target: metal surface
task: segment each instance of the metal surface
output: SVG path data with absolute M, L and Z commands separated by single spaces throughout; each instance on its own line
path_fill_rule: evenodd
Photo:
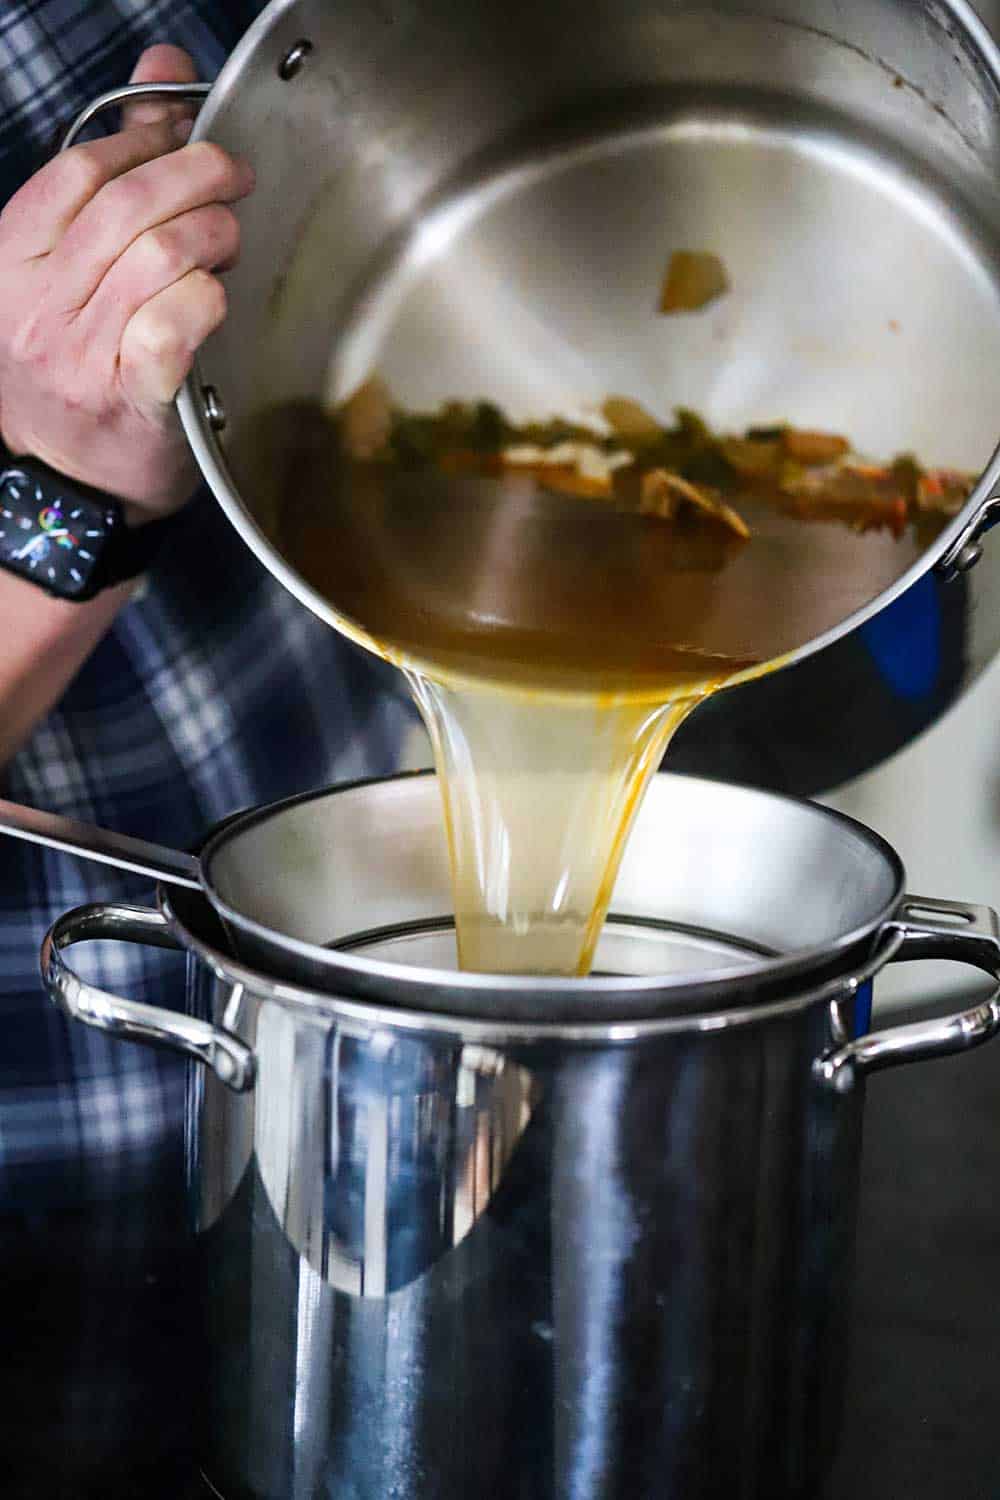
M 228 1500 L 315 1500 L 334 1493 L 362 1500 L 460 1500 L 479 1492 L 501 1500 L 776 1499 L 813 1494 L 834 1445 L 840 1404 L 865 1065 L 878 1051 L 883 1064 L 928 1054 L 934 1022 L 863 1037 L 870 996 L 867 974 L 848 969 L 812 995 L 789 983 L 781 1001 L 761 1006 L 737 983 L 730 1012 L 627 1025 L 509 1024 L 404 1010 L 405 984 L 379 1004 L 296 990 L 234 960 L 205 898 L 175 889 L 160 914 L 94 909 L 62 919 L 46 954 L 48 991 L 64 1007 L 69 993 L 57 950 L 86 936 L 164 940 L 164 924 L 192 956 L 190 1017 L 158 1015 L 155 1036 L 188 1050 L 191 1025 L 254 1058 L 253 1087 L 237 1092 L 232 1077 L 192 1070 L 188 1156 L 208 1340 L 210 1399 L 205 1422 L 204 1470 Z M 980 909 L 910 897 L 889 925 L 878 957 L 949 956 L 1000 974 L 996 918 Z M 121 1002 L 81 987 L 73 1012 L 100 1025 Z M 381 911 L 359 895 L 356 923 L 374 928 Z M 965 1041 L 954 1017 L 947 1048 Z
M 124 870 L 195 890 L 201 889 L 199 861 L 189 854 L 62 816 L 0 800 L 0 832 Z
M 340 391 L 376 362 L 408 401 L 473 392 L 539 411 L 624 390 L 661 410 L 677 400 L 726 425 L 779 419 L 846 428 L 862 448 L 882 455 L 910 447 L 933 460 L 983 468 L 983 478 L 967 509 L 922 558 L 900 552 L 869 603 L 832 623 L 821 600 L 810 648 L 779 673 L 711 700 L 678 733 L 675 765 L 800 793 L 830 786 L 879 762 L 943 713 L 1000 647 L 1000 559 L 988 543 L 975 569 L 957 574 L 954 563 L 987 518 L 1000 473 L 991 390 L 1000 355 L 999 58 L 987 34 L 963 0 L 851 0 L 835 10 L 806 0 L 666 8 L 641 1 L 595 3 L 583 29 L 569 0 L 466 7 L 449 0 L 376 12 L 285 0 L 262 13 L 224 69 L 195 129 L 254 159 L 259 189 L 242 207 L 244 257 L 228 281 L 230 320 L 201 353 L 179 407 L 198 460 L 225 509 L 259 557 L 311 608 L 361 638 L 277 558 L 268 540 L 275 502 L 253 461 L 253 437 L 267 403 Z M 715 315 L 675 322 L 668 340 L 649 313 L 646 291 L 677 240 L 723 252 L 737 292 Z M 315 48 L 294 90 L 282 86 L 277 65 L 303 35 Z M 198 394 L 206 381 L 217 387 L 230 419 L 223 442 L 208 427 Z M 829 715 L 850 723 L 850 733 L 829 734 Z
M 451 919 L 451 877 L 435 777 L 419 774 L 339 786 L 234 816 L 209 835 L 200 858 L 63 817 L 0 801 L 0 832 L 207 894 L 243 955 L 292 982 L 380 998 L 404 984 L 409 1005 L 473 1015 L 630 1022 L 657 1012 L 725 1007 L 738 982 L 762 1000 L 794 974 L 819 980 L 833 962 L 867 960 L 902 896 L 903 872 L 895 853 L 871 831 L 834 812 L 692 778 L 656 777 L 645 800 L 616 884 L 599 973 L 585 981 L 457 973 Z M 714 934 L 741 933 L 736 943 L 700 941 L 708 911 Z M 379 916 L 370 933 L 356 924 L 358 902 Z M 753 902 L 766 893 L 771 904 L 754 912 Z M 756 872 L 752 895 L 743 875 L 748 868 Z M 795 910 L 794 928 L 783 913 Z
M 483 975 L 458 972 L 450 924 L 451 874 L 436 777 L 408 775 L 310 794 L 240 817 L 207 841 L 202 851 L 203 880 L 241 955 L 268 972 L 331 993 L 393 999 L 410 1007 L 489 1019 L 635 1023 L 642 1018 L 726 1009 L 734 992 L 772 998 L 793 974 L 819 984 L 833 965 L 865 963 L 903 896 L 903 870 L 893 851 L 870 830 L 819 808 L 694 778 L 654 777 L 635 823 L 612 897 L 613 922 L 604 935 L 596 976 L 586 980 Z M 733 948 L 706 949 L 695 940 L 703 933 L 734 936 Z M 391 941 L 387 933 L 401 922 L 403 930 Z
M 60 152 L 69 149 L 78 139 L 88 124 L 99 114 L 108 109 L 139 100 L 165 100 L 179 102 L 202 102 L 209 96 L 212 85 L 205 83 L 148 83 L 126 85 L 106 92 L 97 97 L 79 114 L 66 131 L 60 144 Z
M 964 528 L 936 565 L 937 575 L 946 582 L 952 581 L 957 574 L 966 572 L 978 563 L 983 554 L 981 540 L 1000 518 L 1000 501 L 995 498 L 988 501 L 970 516 Z
M 251 1087 L 254 1075 L 253 1053 L 240 1040 L 203 1021 L 143 1003 L 120 998 L 79 979 L 67 966 L 61 951 L 74 943 L 99 939 L 115 940 L 175 949 L 180 946 L 160 913 L 134 907 L 96 904 L 75 910 L 55 923 L 44 940 L 41 955 L 42 975 L 50 996 L 66 1015 L 120 1039 L 145 1043 L 181 1052 L 208 1066 L 220 1081 L 237 1092 Z
M 446 915 L 451 888 L 435 777 L 419 773 L 344 785 L 236 816 L 207 839 L 201 862 L 202 885 L 220 923 L 223 943 L 245 966 L 225 969 L 233 985 L 255 986 L 262 972 L 273 977 L 284 1003 L 314 1009 L 320 991 L 338 1008 L 351 996 L 391 1005 L 396 1026 L 459 1028 L 462 1042 L 563 1040 L 606 1041 L 744 1024 L 768 1012 L 828 1001 L 869 978 L 902 948 L 913 950 L 912 911 L 902 894 L 904 872 L 896 854 L 870 830 L 828 810 L 736 787 L 671 776 L 655 777 L 622 864 L 596 958 L 597 975 L 584 979 L 472 974 L 456 970 L 452 921 Z M 968 962 L 977 932 L 927 926 L 927 912 L 942 913 L 942 903 L 928 903 L 919 930 L 938 954 L 959 939 L 957 957 Z M 311 974 L 310 962 L 320 978 L 316 985 L 291 987 Z M 259 949 L 266 959 L 251 968 L 246 957 Z M 219 954 L 202 955 L 221 974 Z M 44 818 L 45 825 L 62 831 L 62 820 Z M 175 906 L 160 892 L 169 921 Z M 187 888 L 172 882 L 173 902 Z M 664 860 L 671 839 L 679 853 Z
M 648 1016 L 726 1009 L 736 988 L 761 1000 L 774 997 L 792 975 L 820 983 L 831 966 L 868 963 L 902 897 L 903 871 L 896 854 L 870 830 L 838 814 L 775 797 L 689 778 L 656 777 L 645 799 L 615 886 L 612 920 L 602 940 L 597 977 L 579 980 L 456 973 L 449 862 L 435 777 L 419 774 L 343 785 L 232 817 L 207 837 L 201 859 L 33 809 L 0 802 L 0 831 L 185 887 L 204 890 L 243 955 L 278 977 L 339 993 L 397 998 L 416 1008 L 511 1020 L 634 1021 Z M 375 921 L 359 928 L 356 919 L 362 906 Z
M 940 1057 L 971 1049 L 993 1038 L 1000 1029 L 1000 989 L 986 1001 L 962 1013 L 888 1029 L 850 1041 L 816 1062 L 815 1073 L 827 1084 L 842 1092 L 854 1088 L 859 1076 L 909 1062 Z M 916 958 L 946 957 L 969 963 L 996 978 L 1000 977 L 1000 929 L 993 909 L 911 896 L 906 899 L 893 925 L 903 941 L 891 961 L 900 962 Z

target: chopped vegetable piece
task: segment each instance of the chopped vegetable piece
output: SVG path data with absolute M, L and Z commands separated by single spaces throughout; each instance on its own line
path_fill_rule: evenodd
M 749 527 L 741 515 L 726 503 L 720 500 L 715 503 L 714 514 L 728 530 L 732 532 L 739 538 L 745 541 L 750 539 L 751 533 Z
M 728 291 L 729 281 L 724 264 L 718 256 L 708 252 L 677 251 L 671 256 L 661 294 L 659 310 L 664 315 L 701 309 Z
M 908 503 L 894 468 L 853 462 L 842 463 L 822 470 L 816 468 L 806 471 L 796 481 L 783 483 L 782 491 L 789 499 L 791 513 L 805 519 L 845 522 L 858 532 L 886 528 L 897 538 L 903 534 L 908 520 Z
M 617 470 L 632 466 L 632 455 L 624 451 L 607 452 L 593 443 L 565 441 L 546 448 L 535 444 L 513 445 L 504 449 L 500 456 L 504 467 L 522 472 L 535 479 L 547 490 L 588 498 L 613 498 L 613 476 Z
M 719 499 L 676 475 L 662 469 L 648 471 L 643 477 L 640 486 L 639 513 L 655 515 L 667 520 L 674 520 L 685 505 L 693 507 L 700 513 L 721 524 L 742 540 L 750 539 L 750 531 L 743 519 L 734 510 Z
M 913 455 L 899 455 L 892 463 L 892 471 L 899 485 L 901 493 L 905 495 L 908 503 L 916 507 L 922 471 Z
M 511 427 L 506 442 L 518 441 L 525 443 L 532 443 L 542 447 L 549 447 L 563 441 L 595 442 L 595 434 L 593 428 L 587 427 L 561 419 L 552 419 L 546 422 L 532 422 L 518 428 Z
M 546 448 L 531 444 L 515 445 L 504 449 L 501 456 L 505 466 L 529 470 L 534 476 L 543 480 L 548 487 L 579 494 L 610 497 L 612 490 L 612 475 L 616 469 L 632 464 L 632 456 L 624 452 L 607 453 L 595 444 L 565 441 Z M 580 482 L 566 477 L 575 475 Z
M 640 445 L 645 445 L 659 440 L 663 437 L 664 429 L 638 402 L 625 397 L 611 396 L 602 404 L 601 413 L 616 435 L 624 441 Z
M 374 459 L 387 448 L 392 428 L 392 415 L 389 394 L 386 388 L 376 376 L 363 383 L 339 409 L 340 433 L 344 449 L 350 457 L 359 460 Z
M 689 408 L 678 407 L 675 411 L 679 432 L 687 441 L 696 446 L 703 447 L 715 446 L 715 439 L 711 429 L 705 421 L 696 413 Z
M 669 521 L 674 519 L 680 507 L 682 498 L 686 493 L 688 498 L 691 487 L 663 469 L 655 469 L 642 475 L 639 488 L 639 509 L 641 514 L 652 514 Z
M 969 476 L 953 470 L 932 470 L 918 474 L 915 503 L 919 510 L 952 516 L 962 509 L 970 494 L 973 486 Z
M 776 479 L 780 471 L 783 449 L 781 440 L 748 438 L 732 438 L 720 440 L 720 450 L 723 456 L 739 476 L 751 479 L 769 478 Z
M 610 476 L 603 478 L 587 475 L 577 469 L 566 466 L 552 465 L 544 465 L 535 472 L 535 476 L 542 488 L 548 491 L 588 499 L 607 499 L 612 497 L 613 491 Z
M 851 444 L 844 437 L 820 432 L 787 428 L 782 435 L 784 451 L 790 459 L 806 466 L 823 465 L 831 463 L 849 454 Z

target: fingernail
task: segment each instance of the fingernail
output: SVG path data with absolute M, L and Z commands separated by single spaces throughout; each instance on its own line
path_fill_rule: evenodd
M 177 142 L 182 144 L 187 141 L 193 129 L 194 121 L 188 117 L 174 122 L 172 128 L 172 135 Z

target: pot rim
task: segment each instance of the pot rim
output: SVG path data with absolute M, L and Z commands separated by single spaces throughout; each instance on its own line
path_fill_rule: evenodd
M 565 1044 L 589 1047 L 628 1045 L 679 1034 L 703 1035 L 793 1017 L 814 1007 L 856 999 L 860 989 L 894 958 L 903 942 L 903 932 L 893 923 L 887 923 L 875 948 L 864 963 L 849 968 L 843 974 L 782 999 L 760 1001 L 727 1009 L 616 1020 L 601 1019 L 569 1021 L 545 1017 L 534 1020 L 487 1018 L 398 1005 L 385 1001 L 319 992 L 266 976 L 223 953 L 193 933 L 172 908 L 170 887 L 160 886 L 157 892 L 159 910 L 175 940 L 233 990 L 223 1023 L 233 1028 L 244 994 L 308 1015 L 319 1010 L 335 1018 L 344 1029 L 368 1037 L 377 1032 L 431 1035 L 460 1043 L 500 1048 Z
M 338 1003 L 345 993 L 381 1007 L 393 1007 L 386 994 L 399 994 L 401 1007 L 479 1019 L 495 1017 L 510 1023 L 532 1023 L 542 1011 L 551 1025 L 631 1024 L 663 1016 L 668 1009 L 672 1018 L 725 1011 L 738 990 L 744 1004 L 749 990 L 760 1004 L 773 999 L 794 979 L 839 977 L 867 961 L 903 902 L 907 875 L 899 854 L 881 835 L 841 812 L 780 794 L 741 787 L 734 789 L 741 795 L 782 805 L 840 825 L 864 843 L 889 869 L 894 887 L 890 898 L 867 921 L 828 943 L 769 958 L 759 958 L 722 970 L 706 970 L 693 979 L 685 974 L 586 978 L 483 974 L 394 963 L 287 937 L 235 910 L 216 890 L 211 879 L 212 860 L 230 840 L 275 816 L 309 802 L 369 787 L 434 776 L 435 772 L 422 770 L 361 779 L 303 793 L 236 815 L 209 832 L 201 849 L 200 872 L 203 891 L 218 915 L 238 933 L 245 933 L 264 948 L 290 955 L 305 971 L 304 977 L 286 979 L 297 993 Z M 169 922 L 179 921 L 168 894 L 160 887 L 160 905 Z M 232 967 L 233 961 L 206 947 L 212 966 Z M 316 974 L 325 974 L 338 989 L 331 994 Z M 684 775 L 683 780 L 713 786 L 708 780 Z M 253 972 L 241 966 L 241 983 Z
M 202 394 L 204 387 L 199 353 L 177 396 L 180 419 L 200 470 L 230 522 L 263 566 L 306 608 L 354 642 L 385 660 L 385 653 L 359 623 L 340 613 L 287 564 L 264 534 L 242 500 L 209 417 Z M 805 660 L 853 633 L 899 598 L 954 551 L 964 533 L 989 529 L 991 501 L 1000 502 L 1000 439 L 964 507 L 934 541 L 894 583 L 842 621 L 771 664 L 770 675 Z M 302 0 L 271 0 L 231 53 L 197 116 L 192 141 L 206 137 L 222 104 L 235 87 L 244 61 Z M 1000 111 L 1000 46 L 968 0 L 938 0 L 972 42 L 997 91 Z

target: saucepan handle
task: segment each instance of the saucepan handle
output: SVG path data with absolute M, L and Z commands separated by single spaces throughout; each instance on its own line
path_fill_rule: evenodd
M 208 1066 L 219 1080 L 238 1093 L 252 1088 L 256 1066 L 253 1051 L 234 1035 L 205 1021 L 156 1006 L 120 998 L 82 980 L 67 965 L 62 951 L 77 942 L 104 939 L 182 950 L 159 911 L 132 906 L 102 903 L 83 906 L 59 918 L 47 933 L 41 949 L 41 973 L 49 997 L 65 1015 L 116 1037 L 179 1051 Z
M 915 1061 L 948 1055 L 982 1045 L 1000 1032 L 1000 984 L 988 999 L 967 1010 L 939 1018 L 886 1028 L 847 1043 L 819 1059 L 815 1065 L 817 1076 L 838 1091 L 849 1091 L 858 1076 Z M 992 908 L 908 895 L 891 927 L 901 939 L 892 955 L 890 962 L 929 958 L 961 961 L 985 972 L 1000 982 L 1000 924 Z
M 113 106 L 142 99 L 203 102 L 213 86 L 208 83 L 146 83 L 126 85 L 106 92 L 96 98 L 82 110 L 67 130 L 60 144 L 59 151 L 64 151 L 73 145 L 82 131 L 96 115 Z

